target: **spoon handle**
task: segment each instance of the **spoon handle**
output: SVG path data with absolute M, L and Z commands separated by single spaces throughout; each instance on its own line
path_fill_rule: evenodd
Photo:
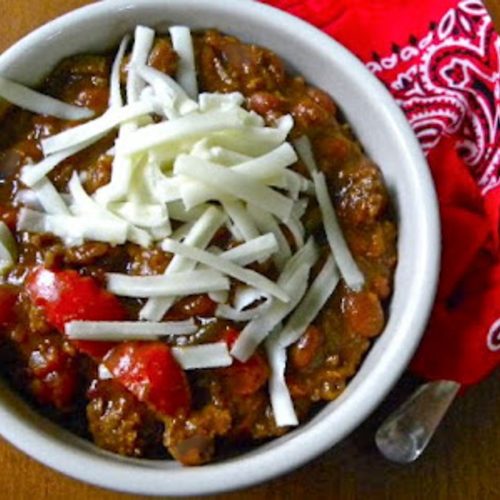
M 452 381 L 441 380 L 427 383 L 418 388 L 407 401 L 403 404 L 383 422 L 376 433 L 375 440 L 379 450 L 389 460 L 400 463 L 408 463 L 417 459 L 423 452 L 460 388 L 460 384 Z

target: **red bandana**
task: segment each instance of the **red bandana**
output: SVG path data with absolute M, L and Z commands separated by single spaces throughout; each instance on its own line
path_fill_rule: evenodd
M 354 52 L 388 88 L 405 113 L 427 156 L 438 192 L 442 223 L 443 250 L 441 275 L 437 299 L 426 334 L 412 364 L 412 371 L 428 379 L 451 379 L 467 385 L 478 382 L 496 367 L 500 359 L 500 65 L 500 39 L 484 6 L 479 0 L 442 0 L 438 1 L 392 0 L 263 0 L 312 23 Z

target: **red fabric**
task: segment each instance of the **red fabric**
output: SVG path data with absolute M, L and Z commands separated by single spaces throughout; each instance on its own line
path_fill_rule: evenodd
M 442 224 L 443 249 L 440 282 L 435 306 L 424 338 L 411 366 L 414 372 L 428 379 L 450 379 L 468 385 L 478 382 L 498 365 L 500 358 L 500 117 L 500 40 L 482 3 L 477 0 L 265 0 L 264 2 L 285 10 L 314 24 L 354 52 L 387 87 L 401 106 L 427 155 L 438 193 Z

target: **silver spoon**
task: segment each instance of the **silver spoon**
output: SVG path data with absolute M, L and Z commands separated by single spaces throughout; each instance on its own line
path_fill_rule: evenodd
M 417 459 L 423 452 L 459 390 L 461 385 L 456 382 L 442 380 L 424 384 L 415 391 L 412 396 L 384 421 L 377 431 L 375 438 L 376 445 L 382 454 L 389 460 L 400 463 L 409 463 Z

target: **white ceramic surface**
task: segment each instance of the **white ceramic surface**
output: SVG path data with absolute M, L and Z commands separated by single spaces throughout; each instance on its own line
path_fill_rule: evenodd
M 440 242 L 437 204 L 429 171 L 420 149 L 404 117 L 386 90 L 350 53 L 328 37 L 301 21 L 259 3 L 210 0 L 111 0 L 86 7 L 62 17 L 35 31 L 0 56 L 0 74 L 34 85 L 64 56 L 81 52 L 101 51 L 113 47 L 125 32 L 131 31 L 136 24 L 143 23 L 162 31 L 171 24 L 184 24 L 196 28 L 213 27 L 272 49 L 285 59 L 292 69 L 332 95 L 339 103 L 368 153 L 381 167 L 397 208 L 399 221 L 399 259 L 388 325 L 365 360 L 361 369 L 338 400 L 328 405 L 309 422 L 283 437 L 235 458 L 201 467 L 183 468 L 176 463 L 126 459 L 107 453 L 57 427 L 39 416 L 4 386 L 0 385 L 0 431 L 7 440 L 36 459 L 70 476 L 108 488 L 136 493 L 160 495 L 186 495 L 205 494 L 245 487 L 289 471 L 318 455 L 342 439 L 367 417 L 399 377 L 417 346 L 432 304 L 438 272 Z

